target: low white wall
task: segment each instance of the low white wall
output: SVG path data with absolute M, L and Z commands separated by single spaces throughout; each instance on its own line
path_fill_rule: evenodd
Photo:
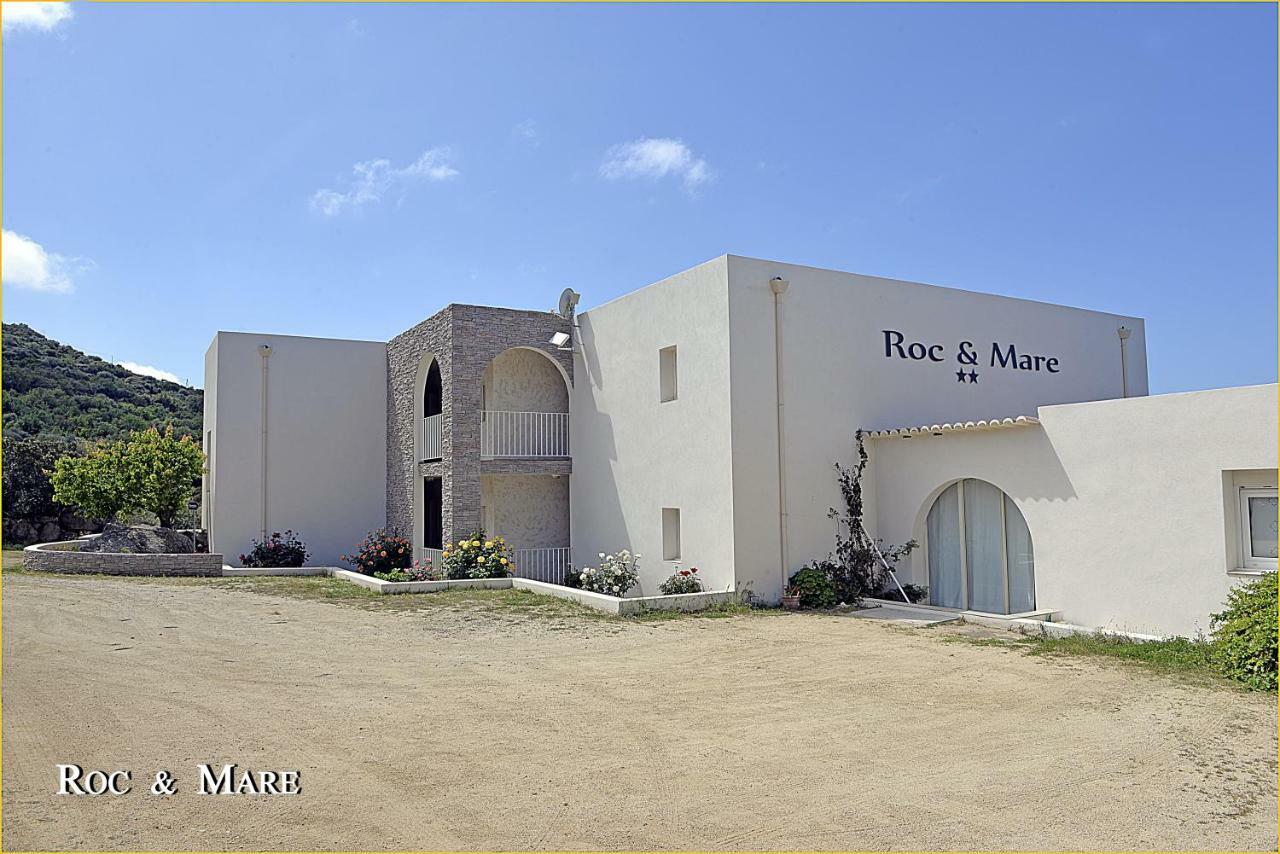
M 390 582 L 371 576 L 338 567 L 239 569 L 227 566 L 222 568 L 221 574 L 228 577 L 326 575 L 385 595 L 434 593 L 455 589 L 516 589 L 569 600 L 611 615 L 632 616 L 651 611 L 679 611 L 692 612 L 740 601 L 741 595 L 732 591 L 710 591 L 687 594 L 645 597 L 620 598 L 554 584 L 514 577 L 406 582 Z
M 933 498 L 950 483 L 967 476 L 991 482 L 1011 496 L 1025 517 L 1034 541 L 1036 606 L 1060 611 L 1065 622 L 1098 628 L 1155 635 L 1207 633 L 1210 613 L 1219 609 L 1229 589 L 1240 581 L 1233 543 L 1238 534 L 1234 471 L 1246 481 L 1275 483 L 1277 463 L 1277 386 L 1269 385 L 1040 408 L 1041 426 L 871 441 L 875 534 L 894 544 L 913 537 L 923 543 L 925 519 Z M 899 573 L 902 582 L 929 583 L 923 547 Z

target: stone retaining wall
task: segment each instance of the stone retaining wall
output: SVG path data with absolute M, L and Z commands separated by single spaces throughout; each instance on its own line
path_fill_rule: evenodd
M 62 573 L 96 573 L 114 575 L 153 576 L 222 576 L 223 558 L 221 554 L 200 553 L 182 554 L 148 554 L 93 552 L 79 552 L 78 547 L 82 541 L 74 540 L 29 546 L 24 549 L 24 567 L 29 570 Z

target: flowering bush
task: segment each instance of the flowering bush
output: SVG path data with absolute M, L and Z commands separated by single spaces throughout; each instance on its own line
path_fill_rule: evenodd
M 442 566 L 446 579 L 459 579 L 499 578 L 511 575 L 515 568 L 510 550 L 501 536 L 487 539 L 483 530 L 478 530 L 444 550 Z
M 665 595 L 670 595 L 702 592 L 704 588 L 700 580 L 697 576 L 698 570 L 696 566 L 689 569 L 679 569 L 659 585 L 659 591 Z
M 373 576 L 383 581 L 394 582 L 434 581 L 444 579 L 443 569 L 432 566 L 432 561 L 428 558 L 424 561 L 414 561 L 407 569 L 395 569 L 384 572 L 375 572 Z
M 254 539 L 252 549 L 246 554 L 242 554 L 238 557 L 243 567 L 302 567 L 309 553 L 304 544 L 291 529 L 283 533 L 273 532 L 270 537 L 260 540 Z
M 632 555 L 628 550 L 624 549 L 614 554 L 599 553 L 600 566 L 595 568 L 585 566 L 579 575 L 579 586 L 583 589 L 612 596 L 621 597 L 638 583 L 638 564 L 639 554 Z
M 387 573 L 397 570 L 407 570 L 412 564 L 412 549 L 408 540 L 396 534 L 380 529 L 369 533 L 363 541 L 356 546 L 355 555 L 343 555 L 341 559 L 348 563 L 354 564 L 358 572 L 376 577 L 378 573 Z

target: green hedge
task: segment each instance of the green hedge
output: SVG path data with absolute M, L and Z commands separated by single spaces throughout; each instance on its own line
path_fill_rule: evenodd
M 1211 615 L 1212 653 L 1215 664 L 1224 675 L 1257 690 L 1277 690 L 1277 678 L 1277 574 L 1271 571 L 1257 580 L 1233 589 L 1227 598 L 1225 610 Z

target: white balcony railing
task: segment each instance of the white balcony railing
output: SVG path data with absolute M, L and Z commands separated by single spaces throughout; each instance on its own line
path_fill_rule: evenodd
M 443 562 L 443 555 L 442 550 L 432 548 L 420 547 L 416 549 L 415 559 L 425 563 L 426 560 L 430 560 L 432 567 L 439 568 Z
M 539 412 L 485 411 L 482 415 L 481 458 L 524 458 L 569 457 L 569 413 Z
M 442 455 L 442 415 L 438 414 L 419 419 L 416 437 L 417 459 L 421 461 L 441 459 Z
M 565 573 L 570 568 L 570 549 L 566 547 L 558 548 L 515 549 L 513 555 L 516 568 L 514 575 L 518 577 L 555 584 L 562 584 Z

